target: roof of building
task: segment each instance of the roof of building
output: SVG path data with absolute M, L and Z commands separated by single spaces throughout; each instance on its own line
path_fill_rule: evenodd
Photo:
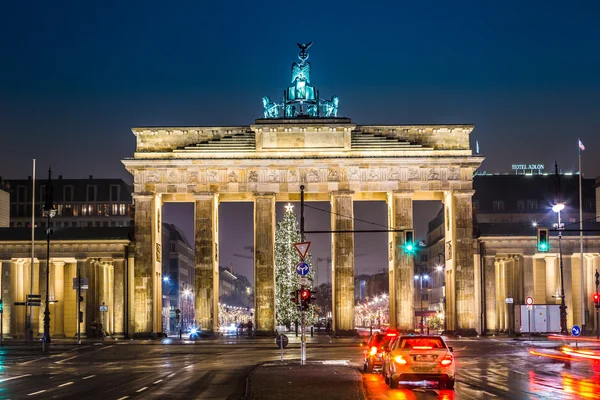
M 477 225 L 478 235 L 476 236 L 529 236 L 536 237 L 537 233 L 537 227 L 533 227 L 530 223 L 482 223 Z M 586 222 L 583 224 L 584 236 L 600 236 L 600 222 Z M 563 232 L 563 236 L 579 236 L 579 223 L 573 224 L 566 224 Z M 557 233 L 550 225 L 550 235 L 552 236 L 557 235 Z
M 163 231 L 168 233 L 170 240 L 175 240 L 183 242 L 185 244 L 191 249 L 192 247 L 187 238 L 182 230 L 175 225 L 170 223 L 164 223 L 164 221 L 162 225 L 163 227 Z
M 542 210 L 559 201 L 574 205 L 579 203 L 579 175 L 567 175 L 563 174 L 558 176 L 560 181 L 560 193 L 559 198 L 555 200 L 557 179 L 555 175 L 476 175 L 473 179 L 473 187 L 475 191 L 473 201 L 478 203 L 478 212 L 494 212 L 493 205 L 494 201 L 504 201 L 504 206 L 503 212 L 525 212 L 525 209 L 519 210 L 517 205 L 518 201 L 537 200 L 539 204 L 539 209 Z M 583 212 L 595 212 L 595 180 L 582 178 Z
M 95 201 L 106 202 L 110 201 L 110 186 L 117 185 L 122 188 L 118 201 L 132 201 L 132 195 L 133 187 L 122 179 L 112 178 L 94 178 L 91 176 L 86 179 L 63 179 L 60 175 L 59 178 L 52 178 L 53 198 L 54 202 L 74 201 L 86 201 L 86 189 L 88 185 L 96 186 L 96 197 Z M 17 187 L 22 186 L 26 188 L 26 193 L 27 201 L 31 202 L 31 179 L 4 180 L 5 184 L 11 194 L 11 202 L 16 202 L 16 197 Z M 41 188 L 46 186 L 48 181 L 43 177 L 36 178 L 36 201 L 40 200 Z M 64 198 L 65 193 L 63 189 L 66 186 L 73 186 L 73 200 Z
M 69 227 L 67 228 L 54 228 L 50 238 L 52 241 L 61 240 L 65 241 L 72 240 L 133 240 L 133 227 L 99 227 L 87 228 Z M 0 241 L 31 241 L 31 228 L 0 228 Z M 36 241 L 45 241 L 47 237 L 45 228 L 36 228 L 34 236 Z

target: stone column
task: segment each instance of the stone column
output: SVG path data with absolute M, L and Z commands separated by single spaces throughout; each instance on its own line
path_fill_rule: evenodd
M 85 323 L 87 323 L 88 319 L 87 315 L 88 315 L 87 307 L 88 297 L 88 290 L 81 290 L 81 294 L 84 299 L 80 306 L 80 311 L 83 312 L 83 321 L 80 325 L 80 330 L 82 337 L 85 337 L 89 325 Z M 88 277 L 88 287 L 89 285 L 89 276 L 87 270 L 87 260 L 83 259 L 77 259 L 74 273 L 74 277 L 77 277 L 78 270 L 81 277 Z M 77 304 L 75 304 L 75 313 L 77 313 Z M 77 324 L 75 327 L 75 335 L 77 332 Z M 75 291 L 75 295 L 77 298 L 77 291 Z
M 255 250 L 254 255 L 255 279 L 255 309 L 256 335 L 275 335 L 275 226 L 276 222 L 275 215 L 275 193 L 256 193 L 254 201 L 254 246 Z
M 119 259 L 114 262 L 114 297 L 113 301 L 114 327 L 114 334 L 118 336 L 122 336 L 124 332 L 125 320 L 124 322 L 125 314 L 124 310 L 126 306 L 124 301 L 125 281 L 125 267 L 124 269 L 125 262 L 123 259 Z
M 547 304 L 546 295 L 546 263 L 545 259 L 541 258 L 534 258 L 533 265 L 534 263 L 534 304 Z
M 218 328 L 219 271 L 218 256 L 218 194 L 208 193 L 195 195 L 195 317 L 197 326 L 201 329 L 217 332 Z
M 495 331 L 498 329 L 496 307 L 496 281 L 495 256 L 485 256 L 484 260 L 485 276 L 485 308 L 486 322 L 485 331 Z
M 333 323 L 332 327 L 336 335 L 342 335 L 354 333 L 354 233 L 332 233 L 332 240 L 332 295 L 333 299 L 332 316 Z M 354 229 L 353 218 L 353 191 L 337 191 L 331 193 L 331 230 L 336 231 L 341 230 L 350 231 Z
M 13 312 L 13 292 L 11 289 L 11 260 L 0 262 L 0 275 L 1 273 L 0 284 L 1 295 L 3 302 L 3 313 L 1 316 L 1 320 L 3 331 L 3 337 L 10 337 L 12 333 L 11 330 L 11 321 Z
M 522 257 L 522 272 L 523 280 L 522 278 L 523 288 L 523 292 L 524 298 L 531 297 L 534 299 L 534 305 L 535 303 L 535 290 L 534 267 L 535 261 L 533 256 L 526 255 Z
M 390 326 L 403 330 L 414 330 L 414 256 L 407 254 L 403 251 L 404 241 L 404 232 L 389 232 L 389 282 Z M 387 200 L 388 206 L 388 228 L 393 229 L 404 230 L 413 229 L 413 207 L 412 200 L 414 192 L 389 192 Z M 446 297 L 448 292 L 448 286 L 446 286 Z M 449 311 L 445 310 L 446 316 Z
M 54 329 L 51 336 L 61 337 L 65 337 L 64 324 L 64 288 L 65 284 L 64 279 L 64 269 L 65 263 L 62 261 L 53 261 L 53 299 L 59 302 L 53 304 Z
M 135 284 L 134 303 L 134 329 L 137 336 L 148 336 L 155 332 L 161 331 L 161 313 L 160 296 L 155 296 L 157 288 L 161 288 L 160 275 L 162 270 L 161 247 L 161 232 L 162 228 L 161 213 L 162 200 L 160 195 L 144 193 L 137 193 L 133 195 L 135 202 L 135 256 L 136 260 L 134 274 Z
M 135 262 L 135 250 L 134 246 L 130 246 L 130 249 L 128 253 L 127 263 L 125 272 L 127 285 L 126 290 L 126 295 L 127 318 L 126 322 L 127 326 L 126 333 L 126 337 L 132 336 L 135 332 Z
M 558 262 L 556 256 L 545 256 L 546 268 L 546 302 L 549 304 L 557 304 L 557 299 L 554 297 L 557 293 L 557 291 L 560 287 L 560 282 L 559 284 L 560 276 L 556 272 Z
M 503 309 L 504 305 L 503 290 L 503 277 L 501 273 L 502 268 L 501 265 L 501 261 L 497 258 L 494 263 L 495 275 L 496 302 L 496 331 L 500 331 L 503 330 Z
M 567 331 L 570 332 L 570 329 L 574 324 L 573 293 L 573 284 L 572 265 L 571 260 L 573 255 L 565 255 L 563 252 L 563 274 L 564 282 L 565 300 L 567 316 Z
M 85 312 L 84 316 L 85 320 L 85 331 L 88 337 L 93 337 L 94 333 L 93 330 L 93 326 L 99 322 L 99 304 L 98 299 L 99 285 L 97 277 L 97 265 L 98 261 L 94 259 L 88 259 L 84 264 L 85 267 L 81 269 L 82 276 L 86 276 L 88 279 L 88 288 L 85 292 Z
M 77 290 L 72 288 L 73 279 L 76 278 L 76 262 L 65 262 L 64 269 L 64 299 L 63 303 L 64 315 L 64 333 L 66 337 L 72 338 L 76 336 L 77 330 Z
M 478 296 L 474 290 L 474 271 L 473 248 L 472 197 L 474 191 L 470 190 L 466 191 L 454 191 L 454 207 L 450 209 L 452 210 L 452 221 L 455 221 L 455 228 L 453 231 L 453 240 L 455 255 L 455 289 L 457 325 L 457 330 L 474 333 L 476 320 L 475 309 L 475 305 L 478 300 Z

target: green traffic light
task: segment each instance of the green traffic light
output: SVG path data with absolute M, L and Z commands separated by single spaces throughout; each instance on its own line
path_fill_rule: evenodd
M 548 249 L 548 247 L 547 243 L 540 243 L 539 248 L 542 251 L 544 251 Z
M 410 252 L 411 251 L 413 250 L 413 245 L 411 244 L 409 244 L 406 246 L 406 250 Z

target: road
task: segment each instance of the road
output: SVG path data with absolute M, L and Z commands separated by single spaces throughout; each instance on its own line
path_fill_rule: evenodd
M 0 399 L 75 398 L 112 400 L 133 398 L 188 399 L 240 399 L 244 397 L 247 376 L 258 363 L 279 360 L 280 354 L 269 340 L 251 340 L 213 341 L 181 344 L 173 343 L 108 341 L 102 344 L 86 344 L 79 347 L 68 345 L 53 345 L 50 355 L 22 346 L 11 345 L 0 348 Z M 500 339 L 460 339 L 448 341 L 455 351 L 458 375 L 455 391 L 439 391 L 433 388 L 423 388 L 390 390 L 379 374 L 363 374 L 363 381 L 367 400 L 406 399 L 474 399 L 497 398 L 533 399 L 546 398 L 558 399 L 596 398 L 600 392 L 600 367 L 589 362 L 574 363 L 568 369 L 563 362 L 533 357 L 527 353 L 532 343 Z M 330 343 L 326 336 L 319 344 L 308 344 L 308 360 L 348 360 L 351 366 L 362 367 L 360 346 L 347 341 Z M 285 360 L 299 359 L 299 351 L 293 339 L 290 348 L 285 351 Z

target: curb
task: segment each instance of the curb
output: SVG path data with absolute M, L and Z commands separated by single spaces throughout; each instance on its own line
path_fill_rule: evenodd
M 251 400 L 250 394 L 251 384 L 250 385 L 252 375 L 253 375 L 256 370 L 264 364 L 265 363 L 260 363 L 253 367 L 249 374 L 246 377 L 245 393 L 243 399 L 241 400 Z

